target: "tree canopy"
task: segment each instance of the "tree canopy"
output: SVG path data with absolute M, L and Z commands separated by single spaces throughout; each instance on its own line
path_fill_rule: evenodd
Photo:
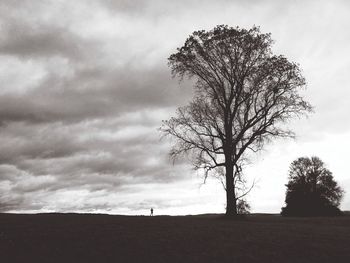
M 344 193 L 344 192 L 334 179 L 332 173 L 326 168 L 320 158 L 316 157 L 301 157 L 291 163 L 289 174 L 289 181 L 287 185 L 287 189 L 285 201 L 286 207 L 282 207 L 282 215 L 291 216 L 305 216 L 328 215 L 335 215 L 340 213 L 339 206 Z
M 237 215 L 237 201 L 242 194 L 238 193 L 237 184 L 242 184 L 242 166 L 248 158 L 247 153 L 259 151 L 267 141 L 275 137 L 290 137 L 294 134 L 283 125 L 286 121 L 311 111 L 311 106 L 302 97 L 299 92 L 305 85 L 305 80 L 297 64 L 289 61 L 283 56 L 273 54 L 271 48 L 273 42 L 270 35 L 261 33 L 258 27 L 248 29 L 228 27 L 222 24 L 209 31 L 202 30 L 193 32 L 187 39 L 182 47 L 169 57 L 169 63 L 173 76 L 178 76 L 181 80 L 185 77 L 195 79 L 195 93 L 193 99 L 188 105 L 178 108 L 176 116 L 164 122 L 161 129 L 166 135 L 170 135 L 176 140 L 170 154 L 173 158 L 185 154 L 191 158 L 193 164 L 196 169 L 204 169 L 206 177 L 209 173 L 216 173 L 223 168 L 224 181 L 227 201 L 226 215 Z

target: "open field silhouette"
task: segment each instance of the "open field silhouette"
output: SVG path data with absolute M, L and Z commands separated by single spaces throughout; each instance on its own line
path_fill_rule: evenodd
M 287 218 L 276 215 L 253 214 L 234 220 L 225 218 L 221 215 L 175 216 L 119 216 L 91 214 L 36 214 L 32 215 L 14 214 L 0 214 L 0 248 L 1 262 L 182 262 L 319 262 L 350 262 L 350 216 L 346 215 L 341 217 Z

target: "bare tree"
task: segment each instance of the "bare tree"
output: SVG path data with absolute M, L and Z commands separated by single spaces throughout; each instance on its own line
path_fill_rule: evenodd
M 248 30 L 220 25 L 209 31 L 196 31 L 188 37 L 184 45 L 168 58 L 173 77 L 179 76 L 181 80 L 186 77 L 195 79 L 195 94 L 193 100 L 186 106 L 178 108 L 176 116 L 164 122 L 161 129 L 165 134 L 173 136 L 176 141 L 171 151 L 171 157 L 185 154 L 191 158 L 193 164 L 196 169 L 204 169 L 207 177 L 210 172 L 216 172 L 218 168 L 225 168 L 225 185 L 227 202 L 226 215 L 237 215 L 237 201 L 236 190 L 237 182 L 241 182 L 239 177 L 241 165 L 245 163 L 249 151 L 257 152 L 262 148 L 265 142 L 274 137 L 288 137 L 293 136 L 292 132 L 284 127 L 284 123 L 292 118 L 311 111 L 311 106 L 299 95 L 299 90 L 305 86 L 305 81 L 297 64 L 288 61 L 285 57 L 273 55 L 271 49 L 272 42 L 270 34 L 262 34 L 257 26 Z

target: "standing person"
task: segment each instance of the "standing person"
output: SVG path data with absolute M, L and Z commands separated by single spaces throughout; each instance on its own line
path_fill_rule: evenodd
M 151 211 L 150 216 L 153 216 L 153 208 L 151 208 L 150 211 Z

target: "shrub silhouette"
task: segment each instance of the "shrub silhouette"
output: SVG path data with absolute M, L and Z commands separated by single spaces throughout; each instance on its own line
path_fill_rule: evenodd
M 246 200 L 242 199 L 239 199 L 237 203 L 237 213 L 240 214 L 250 214 L 250 208 L 251 208 L 249 204 Z
M 317 157 L 308 158 L 306 157 L 301 157 L 291 163 L 289 174 L 289 181 L 287 185 L 286 197 L 285 200 L 286 206 L 282 208 L 281 214 L 285 216 L 311 216 L 334 215 L 338 215 L 342 213 L 339 208 L 340 202 L 343 196 L 344 192 L 333 178 L 332 174 L 328 169 L 324 167 L 324 163 Z

